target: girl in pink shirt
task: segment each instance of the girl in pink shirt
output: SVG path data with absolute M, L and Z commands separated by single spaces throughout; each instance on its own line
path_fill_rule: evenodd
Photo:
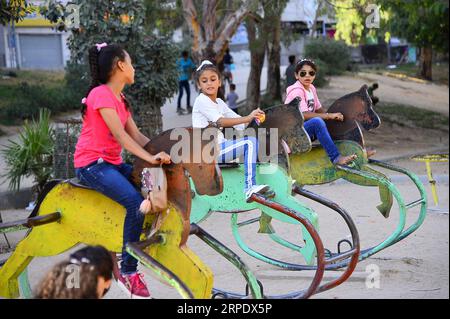
M 74 156 L 74 163 L 77 176 L 82 183 L 93 188 L 116 201 L 126 208 L 123 237 L 123 247 L 121 269 L 121 273 L 118 279 L 118 285 L 132 297 L 139 298 L 149 298 L 150 296 L 142 275 L 137 272 L 137 260 L 125 251 L 125 247 L 128 242 L 136 242 L 140 240 L 144 219 L 144 215 L 138 211 L 143 198 L 130 181 L 132 167 L 124 163 L 121 156 L 122 147 L 134 155 L 152 164 L 170 163 L 170 156 L 164 152 L 156 155 L 150 154 L 143 148 L 150 140 L 140 132 L 131 115 L 129 103 L 122 92 L 125 86 L 134 83 L 134 70 L 129 54 L 119 45 L 96 44 L 89 51 L 89 60 L 92 82 L 82 106 L 83 125 Z
M 344 121 L 344 116 L 340 113 L 326 113 L 321 104 L 318 98 L 316 90 L 313 84 L 317 71 L 317 67 L 313 61 L 308 59 L 303 59 L 297 63 L 295 71 L 297 82 L 287 88 L 287 94 L 285 104 L 288 104 L 297 97 L 301 97 L 300 110 L 303 114 L 305 119 L 304 127 L 312 141 L 318 139 L 326 151 L 330 159 L 333 164 L 345 165 L 356 159 L 356 155 L 342 156 L 333 141 L 328 131 L 325 120 L 329 120 Z

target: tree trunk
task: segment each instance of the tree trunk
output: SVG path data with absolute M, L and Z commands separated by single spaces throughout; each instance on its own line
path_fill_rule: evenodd
M 317 32 L 316 28 L 318 20 L 319 17 L 322 9 L 323 4 L 324 6 L 324 2 L 323 0 L 319 0 L 318 3 L 312 27 L 310 31 L 310 37 L 312 38 L 316 37 Z M 324 21 L 323 23 L 325 23 Z
M 261 25 L 257 26 L 256 22 L 252 19 L 248 19 L 246 26 L 248 35 L 251 58 L 251 68 L 247 84 L 247 97 L 246 95 L 247 102 L 246 106 L 242 110 L 242 114 L 249 114 L 254 109 L 260 106 L 260 98 L 261 92 L 260 88 L 261 84 L 261 77 L 266 51 L 266 39 L 262 30 L 263 26 Z M 260 27 L 259 38 L 257 38 L 257 27 Z
M 275 15 L 277 16 L 272 17 L 272 24 L 268 42 L 268 60 L 269 64 L 268 69 L 267 91 L 269 98 L 273 101 L 281 101 L 281 74 L 280 70 L 281 60 L 281 22 L 280 15 Z
M 182 0 L 183 12 L 185 20 L 193 37 L 192 56 L 197 63 L 203 59 L 208 58 L 218 64 L 222 61 L 225 51 L 228 47 L 230 40 L 241 23 L 250 12 L 257 0 L 245 0 L 240 8 L 235 11 L 231 11 L 225 15 L 222 21 L 216 21 L 217 0 L 203 0 L 203 14 L 200 18 L 197 12 L 194 0 Z
M 433 51 L 431 47 L 422 47 L 420 50 L 421 54 L 420 59 L 420 76 L 425 79 L 431 81 L 432 81 L 432 61 Z

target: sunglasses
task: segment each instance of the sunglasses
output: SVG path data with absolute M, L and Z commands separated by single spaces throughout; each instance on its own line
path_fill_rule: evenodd
M 302 71 L 299 73 L 300 77 L 305 77 L 308 73 L 309 72 L 303 71 Z M 316 75 L 316 72 L 314 71 L 310 71 L 309 73 L 310 77 L 311 75 L 312 77 Z

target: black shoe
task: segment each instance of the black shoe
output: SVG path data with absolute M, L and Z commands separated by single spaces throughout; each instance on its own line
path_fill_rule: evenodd
M 190 115 L 192 112 L 192 107 L 188 106 L 190 107 L 187 107 L 187 111 Z
M 177 108 L 177 114 L 182 115 L 188 114 L 187 113 L 186 109 L 181 108 Z

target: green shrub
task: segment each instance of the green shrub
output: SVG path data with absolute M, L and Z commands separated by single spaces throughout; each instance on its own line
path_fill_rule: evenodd
M 323 87 L 327 85 L 328 83 L 328 81 L 326 77 L 329 72 L 329 68 L 327 64 L 320 59 L 315 59 L 315 61 L 314 61 L 318 68 L 318 70 L 314 84 L 315 87 Z
M 38 193 L 42 189 L 51 176 L 52 162 L 52 156 L 54 145 L 54 134 L 50 124 L 50 111 L 45 109 L 38 110 L 39 116 L 38 120 L 32 120 L 31 122 L 25 121 L 18 141 L 9 141 L 9 145 L 1 152 L 5 161 L 7 169 L 3 172 L 1 176 L 6 178 L 9 182 L 10 189 L 19 190 L 22 177 L 33 176 Z
M 61 112 L 68 111 L 79 107 L 80 99 L 63 85 L 56 87 L 49 87 L 42 85 L 29 85 L 27 82 L 23 82 L 18 85 L 10 88 L 14 92 L 14 96 L 0 111 L 0 116 L 5 124 L 17 124 L 26 119 L 30 119 L 38 115 L 40 108 L 47 108 L 54 114 Z
M 341 74 L 346 71 L 349 65 L 351 56 L 350 51 L 348 47 L 344 42 L 327 39 L 315 39 L 308 43 L 305 47 L 305 57 L 309 58 L 316 61 L 319 60 L 323 61 L 326 65 L 328 69 L 326 75 L 337 75 Z
M 90 85 L 90 80 L 88 66 L 83 64 L 77 64 L 69 62 L 65 69 L 65 75 L 66 89 L 76 105 L 77 108 L 81 108 L 81 101 L 83 97 L 85 97 L 87 91 Z

